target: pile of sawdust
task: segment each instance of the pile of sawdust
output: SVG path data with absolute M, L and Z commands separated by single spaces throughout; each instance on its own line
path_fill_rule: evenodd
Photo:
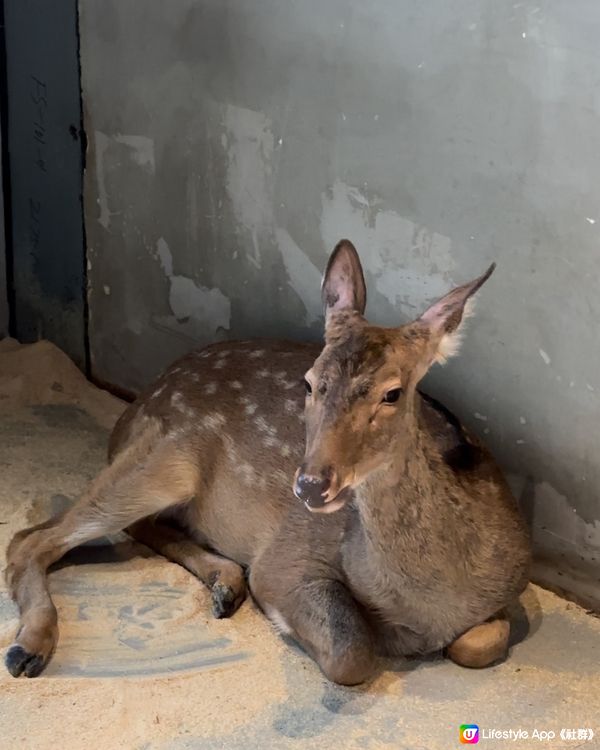
M 124 403 L 107 392 L 92 385 L 69 358 L 66 354 L 51 343 L 43 340 L 30 345 L 22 345 L 14 339 L 7 338 L 0 341 L 0 409 L 21 406 L 62 404 L 75 405 L 89 414 L 103 427 L 110 429 L 125 407 Z

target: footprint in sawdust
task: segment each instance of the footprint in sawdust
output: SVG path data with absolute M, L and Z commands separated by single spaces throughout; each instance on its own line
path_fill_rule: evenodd
M 186 590 L 159 578 L 137 584 L 126 571 L 120 572 L 111 565 L 97 565 L 93 576 L 83 575 L 72 569 L 59 571 L 52 587 L 60 618 L 60 637 L 56 652 L 46 671 L 48 676 L 81 677 L 147 676 L 192 671 L 203 671 L 236 663 L 247 658 L 248 654 L 235 647 L 231 640 L 215 631 L 198 606 L 197 591 L 193 586 Z

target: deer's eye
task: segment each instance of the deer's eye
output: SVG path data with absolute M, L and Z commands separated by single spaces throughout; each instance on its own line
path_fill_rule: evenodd
M 390 404 L 397 402 L 400 396 L 402 389 L 398 387 L 390 390 L 386 393 L 382 399 L 383 403 Z
M 312 387 L 309 381 L 305 378 L 304 377 L 303 384 L 304 382 L 304 387 L 307 395 L 311 395 L 312 393 Z

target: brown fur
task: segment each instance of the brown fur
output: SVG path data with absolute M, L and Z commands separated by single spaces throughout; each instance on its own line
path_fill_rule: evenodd
M 370 326 L 362 316 L 366 297 L 360 263 L 352 244 L 343 240 L 331 256 L 323 288 L 327 322 L 325 348 L 270 340 L 218 344 L 180 359 L 126 411 L 111 434 L 108 465 L 74 507 L 59 518 L 16 535 L 8 550 L 8 581 L 21 613 L 21 625 L 5 661 L 12 674 L 39 675 L 57 641 L 56 613 L 47 589 L 46 570 L 70 548 L 92 538 L 124 528 L 139 540 L 188 569 L 211 588 L 215 616 L 229 616 L 244 598 L 246 568 L 253 597 L 278 627 L 291 635 L 312 655 L 330 679 L 349 685 L 365 680 L 373 668 L 375 653 L 407 655 L 449 648 L 449 657 L 468 666 L 485 666 L 506 654 L 508 624 L 496 614 L 517 596 L 526 585 L 530 552 L 526 527 L 491 456 L 442 406 L 418 393 L 417 384 L 432 363 L 446 350 L 447 337 L 457 335 L 467 300 L 491 273 L 450 293 L 415 322 L 395 329 Z M 302 382 L 305 375 L 312 393 L 305 398 Z

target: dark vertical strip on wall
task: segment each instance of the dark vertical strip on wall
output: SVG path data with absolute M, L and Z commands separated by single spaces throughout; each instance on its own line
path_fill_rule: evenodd
M 75 5 L 76 18 L 77 56 L 77 67 L 79 102 L 79 136 L 81 161 L 79 175 L 79 208 L 81 217 L 82 243 L 81 263 L 83 278 L 83 321 L 85 370 L 86 376 L 91 377 L 91 359 L 89 335 L 89 311 L 88 288 L 87 247 L 87 241 L 85 221 L 84 190 L 84 175 L 86 167 L 87 145 L 87 138 L 84 123 L 84 111 L 81 68 L 81 45 L 79 15 L 79 4 L 76 0 Z
M 77 3 L 73 0 L 49 3 L 45 0 L 4 0 L 6 59 L 7 138 L 11 204 L 13 307 L 13 335 L 25 342 L 46 338 L 57 344 L 83 369 L 87 368 L 85 282 L 85 253 L 82 202 L 83 138 L 78 50 Z
M 15 335 L 14 314 L 14 294 L 12 265 L 12 225 L 9 157 L 8 140 L 7 76 L 5 32 L 5 19 L 4 0 L 0 0 L 0 132 L 2 172 L 0 176 L 2 183 L 2 192 L 3 202 L 0 208 L 3 212 L 4 218 L 5 264 L 6 292 L 8 304 L 8 331 L 11 335 Z M 0 263 L 4 261 L 1 257 Z M 4 290 L 0 290 L 1 295 Z

